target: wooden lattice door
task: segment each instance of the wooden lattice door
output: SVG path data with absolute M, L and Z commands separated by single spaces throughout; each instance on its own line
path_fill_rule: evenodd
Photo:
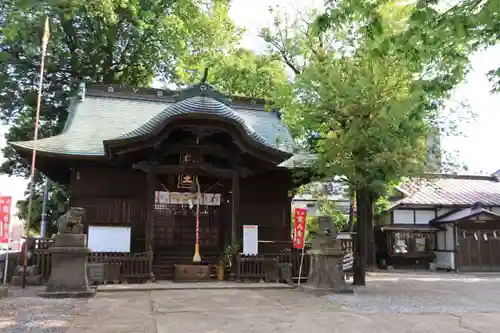
M 155 213 L 154 230 L 154 246 L 156 251 L 173 251 L 177 252 L 192 251 L 195 243 L 196 223 L 196 206 L 191 208 L 187 205 L 156 204 L 154 209 Z M 200 206 L 200 228 L 199 235 L 200 247 L 217 249 L 220 244 L 220 222 L 218 206 Z

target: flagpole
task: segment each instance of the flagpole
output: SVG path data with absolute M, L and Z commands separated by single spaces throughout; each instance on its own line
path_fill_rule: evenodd
M 12 227 L 11 218 L 12 214 L 10 210 L 9 219 L 9 228 L 8 232 L 7 249 L 5 260 L 5 263 L 3 275 L 3 285 L 6 285 L 7 281 L 7 277 L 9 264 L 10 246 L 10 244 L 12 233 Z
M 301 282 L 301 275 L 303 267 L 304 251 L 305 245 L 305 241 L 304 239 L 303 244 L 301 251 L 301 258 L 299 268 L 298 286 L 300 286 Z
M 42 42 L 40 71 L 38 91 L 34 129 L 33 148 L 32 153 L 30 181 L 27 218 L 25 225 L 25 230 L 26 238 L 24 250 L 22 289 L 26 288 L 27 263 L 29 231 L 32 212 L 33 197 L 35 177 L 37 144 L 38 134 L 38 126 L 40 113 L 42 92 L 43 92 L 43 80 L 45 56 L 50 32 L 49 27 L 49 21 L 47 16 L 45 20 L 44 32 Z

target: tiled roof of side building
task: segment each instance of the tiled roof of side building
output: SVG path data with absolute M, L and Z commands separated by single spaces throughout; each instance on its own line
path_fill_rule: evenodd
M 407 183 L 398 189 L 405 195 L 402 199 L 393 202 L 390 206 L 395 207 L 401 205 L 430 205 L 453 206 L 465 206 L 480 202 L 486 206 L 500 206 L 500 182 L 496 176 L 441 174 L 430 174 L 424 179 L 418 179 Z
M 58 135 L 38 140 L 36 149 L 43 152 L 70 155 L 91 156 L 105 156 L 103 142 L 140 133 L 154 125 L 158 125 L 157 121 L 164 120 L 179 111 L 173 105 L 172 91 L 168 91 L 164 94 L 151 94 L 147 96 L 130 93 L 131 88 L 127 88 L 127 93 L 122 92 L 121 86 L 103 92 L 102 88 L 93 90 L 91 85 L 83 101 L 74 100 L 64 131 Z M 235 103 L 229 107 L 208 97 L 192 97 L 178 103 L 187 103 L 186 107 L 198 107 L 198 112 L 207 107 L 203 112 L 217 112 L 220 117 L 228 117 L 240 123 L 251 138 L 262 144 L 275 149 L 289 153 L 293 152 L 293 140 L 289 130 L 276 113 L 266 111 L 264 107 L 258 107 L 249 103 Z M 33 141 L 11 142 L 14 147 L 32 150 L 34 145 Z

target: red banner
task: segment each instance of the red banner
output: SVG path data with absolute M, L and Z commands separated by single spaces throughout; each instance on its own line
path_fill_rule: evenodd
M 8 196 L 0 196 L 0 232 L 1 230 L 0 237 L 0 243 L 9 243 L 9 237 L 10 221 L 11 213 L 10 215 L 11 209 L 12 197 Z
M 305 242 L 306 224 L 306 220 L 307 210 L 303 208 L 296 208 L 295 210 L 294 221 L 294 235 L 293 244 L 294 248 L 301 249 L 304 247 Z

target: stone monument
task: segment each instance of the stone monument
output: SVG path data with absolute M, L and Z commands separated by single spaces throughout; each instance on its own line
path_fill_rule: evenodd
M 324 216 L 318 217 L 319 227 L 318 232 L 313 235 L 312 248 L 306 252 L 310 255 L 310 266 L 308 279 L 306 284 L 301 286 L 301 290 L 320 296 L 333 293 L 353 293 L 352 287 L 346 284 L 342 265 L 344 256 L 344 252 L 341 248 L 340 242 L 337 238 L 337 231 L 330 217 Z
M 88 255 L 90 251 L 86 246 L 86 236 L 83 232 L 83 227 L 82 220 L 84 213 L 84 209 L 79 207 L 71 207 L 68 212 L 60 217 L 57 222 L 58 226 L 58 234 L 54 239 L 54 246 L 49 249 L 51 256 L 51 272 L 47 286 L 44 292 L 39 293 L 39 296 L 49 298 L 66 298 L 91 297 L 95 295 L 95 290 L 90 289 L 87 274 L 87 267 Z

